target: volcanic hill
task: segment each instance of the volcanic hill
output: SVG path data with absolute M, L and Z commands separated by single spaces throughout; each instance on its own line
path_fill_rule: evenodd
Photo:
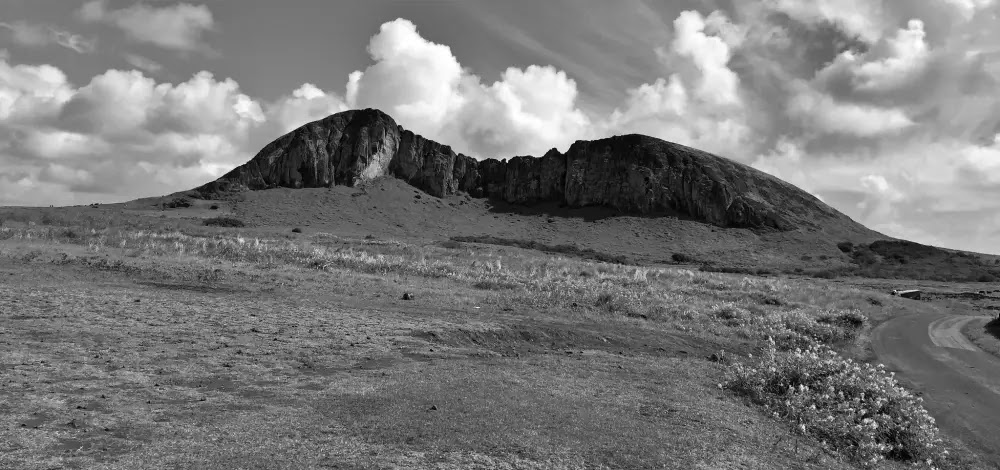
M 373 108 L 338 113 L 302 126 L 268 144 L 253 159 L 213 181 L 187 193 L 203 199 L 234 199 L 234 212 L 261 226 L 313 225 L 317 228 L 390 236 L 420 235 L 425 238 L 474 237 L 534 243 L 540 247 L 573 244 L 578 248 L 605 253 L 629 254 L 637 261 L 667 261 L 675 252 L 699 261 L 728 261 L 732 264 L 768 265 L 814 255 L 832 259 L 842 257 L 835 244 L 841 241 L 865 242 L 885 237 L 870 230 L 793 185 L 745 165 L 706 152 L 651 137 L 633 134 L 573 143 L 565 154 L 553 148 L 541 157 L 519 156 L 504 160 L 478 160 L 402 128 L 388 115 Z

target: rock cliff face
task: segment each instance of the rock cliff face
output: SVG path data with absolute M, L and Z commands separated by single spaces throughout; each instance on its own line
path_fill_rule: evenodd
M 529 204 L 556 201 L 570 207 L 600 205 L 627 213 L 646 215 L 668 214 L 684 216 L 725 227 L 789 230 L 817 226 L 830 219 L 849 219 L 809 194 L 785 182 L 747 166 L 691 148 L 642 135 L 628 135 L 574 143 L 564 155 L 553 148 L 540 158 L 521 156 L 505 160 L 479 160 L 454 152 L 451 148 L 403 129 L 389 116 L 379 110 L 369 109 L 341 112 L 303 126 L 265 146 L 252 160 L 196 190 L 203 194 L 282 187 L 325 187 L 335 185 L 356 185 L 384 176 L 397 177 L 432 195 L 440 197 L 461 192 L 516 204 Z

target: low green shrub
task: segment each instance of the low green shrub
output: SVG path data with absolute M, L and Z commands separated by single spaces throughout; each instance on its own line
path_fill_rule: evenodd
M 171 200 L 165 203 L 164 206 L 168 208 L 184 208 L 191 207 L 192 203 L 189 199 L 183 197 L 179 197 Z
M 874 252 L 870 250 L 866 249 L 858 249 L 852 254 L 852 258 L 855 263 L 862 266 L 870 266 L 878 263 L 878 255 Z
M 516 283 L 500 279 L 490 278 L 482 278 L 472 284 L 474 288 L 485 290 L 511 290 L 516 289 L 521 286 Z
M 683 263 L 692 263 L 696 261 L 692 256 L 682 253 L 673 253 L 671 258 L 674 262 Z
M 245 225 L 242 220 L 230 217 L 215 217 L 203 220 L 203 225 L 207 226 L 230 227 L 244 227 Z
M 574 244 L 549 245 L 532 240 L 509 239 L 485 235 L 479 236 L 455 236 L 450 239 L 457 242 L 489 244 L 504 246 L 511 246 L 526 249 L 532 249 L 548 253 L 561 254 L 615 264 L 629 264 L 629 258 L 624 255 L 617 255 L 600 252 L 587 248 L 580 247 Z
M 852 330 L 861 330 L 868 322 L 868 318 L 860 312 L 855 310 L 835 313 L 828 313 L 820 316 L 817 320 L 819 322 L 838 326 Z M 877 299 L 872 299 L 876 301 Z
M 463 243 L 453 240 L 445 240 L 441 242 L 440 241 L 439 246 L 449 249 L 461 249 L 465 247 Z
M 876 367 L 846 359 L 827 347 L 814 345 L 806 349 L 783 352 L 778 350 L 774 340 L 770 338 L 760 358 L 733 362 L 721 387 L 748 397 L 753 402 L 762 406 L 776 417 L 795 423 L 795 432 L 815 439 L 828 449 L 839 452 L 865 467 L 874 466 L 887 459 L 935 466 L 948 458 L 933 419 L 922 405 L 922 400 L 901 387 L 891 374 L 886 373 L 882 365 Z

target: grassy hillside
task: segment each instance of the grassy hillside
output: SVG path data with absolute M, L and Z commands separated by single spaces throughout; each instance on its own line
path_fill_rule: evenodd
M 949 250 L 902 240 L 880 240 L 867 244 L 855 244 L 845 241 L 837 245 L 850 259 L 852 266 L 833 271 L 825 274 L 832 275 L 850 275 L 874 278 L 932 280 L 939 281 L 994 283 L 1000 278 L 1000 260 L 995 256 Z
M 84 467 L 89 468 L 185 467 L 352 468 L 856 468 L 874 462 L 888 469 L 932 459 L 936 466 L 963 468 L 976 464 L 971 457 L 950 457 L 919 402 L 882 370 L 856 364 L 871 326 L 905 309 L 936 307 L 821 281 L 735 276 L 680 268 L 610 264 L 516 248 L 457 241 L 412 242 L 376 235 L 336 235 L 299 223 L 306 230 L 204 226 L 200 219 L 138 216 L 127 208 L 84 209 L 77 212 L 18 213 L 0 226 L 0 312 L 4 312 L 3 369 L 10 382 L 2 392 L 6 415 L 17 425 L 0 430 L 6 448 L 0 466 L 16 468 Z M 238 205 L 219 201 L 219 207 L 180 208 L 219 217 L 246 217 Z M 843 404 L 857 400 L 878 411 L 867 417 L 844 411 Z M 894 428 L 903 416 L 918 426 Z M 875 433 L 867 418 L 882 426 Z M 831 386 L 844 395 L 824 393 Z

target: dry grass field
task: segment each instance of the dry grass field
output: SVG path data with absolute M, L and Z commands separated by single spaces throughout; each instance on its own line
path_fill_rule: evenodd
M 829 408 L 830 422 L 808 417 L 795 403 L 827 406 L 807 394 L 788 395 L 768 384 L 788 383 L 786 370 L 821 367 L 843 380 L 843 392 L 879 397 L 897 408 L 879 410 L 888 421 L 923 410 L 901 387 L 851 365 L 868 358 L 864 341 L 872 326 L 905 310 L 939 308 L 844 284 L 821 280 L 706 273 L 684 268 L 612 264 L 510 247 L 451 241 L 416 241 L 347 230 L 209 227 L 201 223 L 206 216 L 246 216 L 224 202 L 198 201 L 202 206 L 160 212 L 125 208 L 24 209 L 5 212 L 0 227 L 0 386 L 2 468 L 484 468 L 640 468 L 719 469 L 903 467 L 972 468 L 978 463 L 938 437 L 936 429 L 893 428 L 877 433 L 855 430 L 863 418 Z M 801 365 L 794 349 L 832 348 L 832 359 Z

